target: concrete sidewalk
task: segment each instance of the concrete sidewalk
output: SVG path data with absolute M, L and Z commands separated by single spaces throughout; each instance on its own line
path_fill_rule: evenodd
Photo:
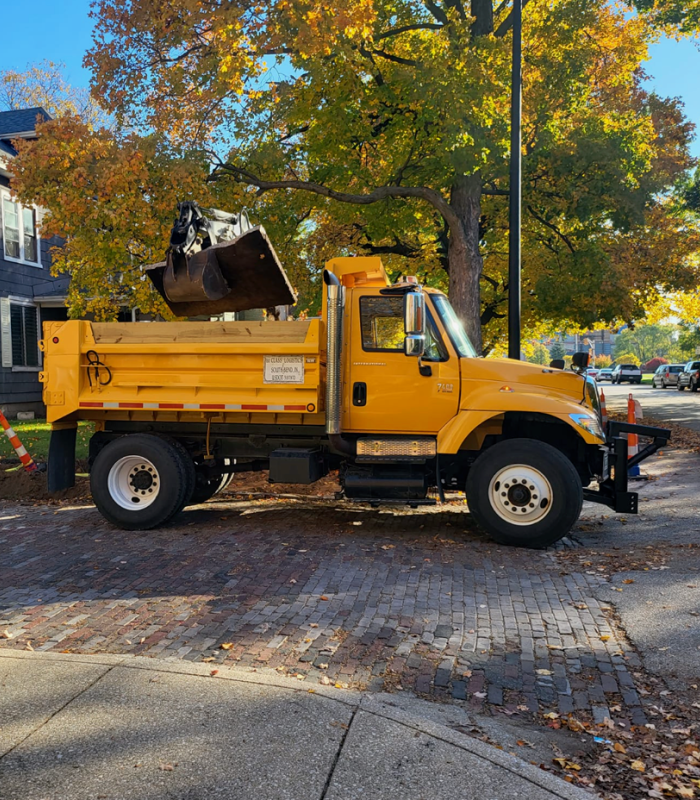
M 213 677 L 210 666 L 126 656 L 83 656 L 0 650 L 0 800 L 194 800 L 250 798 L 331 800 L 372 799 L 450 800 L 591 799 L 589 794 L 517 758 L 437 722 L 443 709 L 427 701 L 368 695 L 326 687 L 313 687 L 273 674 L 221 667 Z

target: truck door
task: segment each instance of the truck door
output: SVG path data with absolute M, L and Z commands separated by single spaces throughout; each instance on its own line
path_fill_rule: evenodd
M 351 294 L 349 328 L 350 350 L 349 364 L 345 371 L 345 387 L 349 394 L 346 407 L 349 411 L 349 431 L 379 433 L 436 434 L 458 411 L 460 395 L 460 373 L 459 358 L 441 327 L 427 294 L 426 354 L 422 360 L 404 355 L 403 295 L 384 295 L 370 289 L 361 293 L 356 291 Z

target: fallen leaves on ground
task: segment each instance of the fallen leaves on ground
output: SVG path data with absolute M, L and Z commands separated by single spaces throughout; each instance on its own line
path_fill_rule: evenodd
M 565 780 L 594 790 L 606 800 L 644 800 L 648 798 L 700 798 L 700 719 L 690 703 L 686 706 L 681 694 L 668 692 L 660 678 L 649 676 L 646 690 L 639 686 L 640 692 L 647 695 L 644 710 L 651 721 L 644 725 L 631 725 L 627 723 L 612 723 L 598 725 L 571 715 L 558 719 L 556 723 L 578 734 L 584 732 L 592 737 L 596 745 L 574 762 L 560 754 L 553 761 L 557 772 L 561 771 Z M 551 720 L 558 716 L 555 711 L 542 716 Z

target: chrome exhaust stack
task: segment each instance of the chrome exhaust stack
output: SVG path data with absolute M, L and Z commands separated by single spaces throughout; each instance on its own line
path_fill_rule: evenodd
M 341 434 L 341 409 L 342 405 L 341 390 L 342 377 L 341 362 L 343 311 L 344 300 L 342 287 L 337 276 L 328 270 L 324 270 L 323 275 L 324 282 L 327 287 L 327 350 L 326 383 L 327 390 L 326 401 L 326 431 L 331 445 L 336 451 L 353 456 L 357 453 L 354 444 L 344 439 Z

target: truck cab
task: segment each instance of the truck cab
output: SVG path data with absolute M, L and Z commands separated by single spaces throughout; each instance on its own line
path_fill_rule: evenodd
M 271 482 L 310 483 L 337 467 L 346 500 L 372 504 L 434 504 L 444 501 L 446 492 L 463 492 L 476 522 L 499 543 L 531 547 L 546 547 L 566 535 L 579 517 L 584 498 L 603 503 L 620 512 L 635 513 L 637 497 L 627 488 L 627 432 L 649 436 L 652 440 L 633 460 L 637 464 L 668 441 L 668 430 L 603 422 L 595 381 L 585 375 L 588 355 L 577 354 L 575 371 L 477 355 L 445 294 L 408 279 L 392 285 L 379 258 L 335 258 L 326 265 L 321 319 L 294 322 L 236 323 L 48 323 L 44 333 L 45 368 L 42 374 L 49 419 L 54 425 L 49 461 L 49 487 L 62 488 L 71 482 L 69 453 L 77 419 L 94 419 L 97 429 L 91 443 L 91 486 L 97 507 L 106 518 L 127 530 L 162 526 L 185 506 L 211 497 L 236 472 L 268 468 Z

